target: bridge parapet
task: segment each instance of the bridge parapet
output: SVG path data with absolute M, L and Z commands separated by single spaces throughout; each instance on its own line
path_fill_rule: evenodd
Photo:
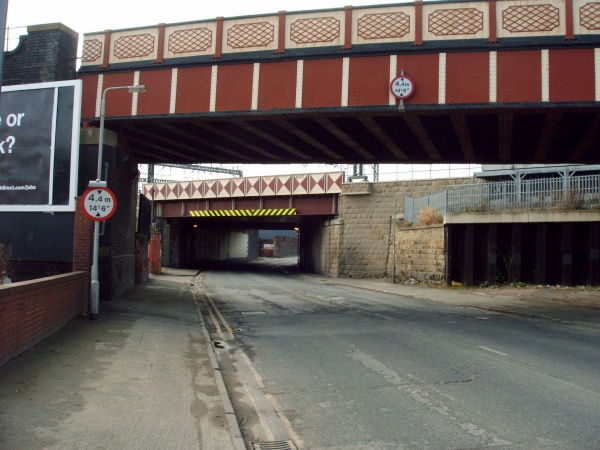
M 340 194 L 342 190 L 342 184 L 344 180 L 344 172 L 332 172 L 330 173 L 321 173 L 235 178 L 209 180 L 160 183 L 149 183 L 144 185 L 143 192 L 146 197 L 155 201 L 169 201 L 207 199 L 277 196 L 306 196 Z
M 597 35 L 600 30 L 600 2 L 584 0 L 483 0 L 483 1 L 417 2 L 404 4 L 293 12 L 283 12 L 263 15 L 216 19 L 174 24 L 161 24 L 148 27 L 89 33 L 84 34 L 81 70 L 103 68 L 118 64 L 131 64 L 146 65 L 191 59 L 195 60 L 204 58 L 208 61 L 248 58 L 248 53 L 258 52 L 278 58 L 285 53 L 306 55 L 323 53 L 332 48 L 336 51 L 363 48 L 367 51 L 370 44 L 375 44 L 380 51 L 382 46 L 393 46 L 396 50 L 411 49 L 421 46 L 438 49 L 448 47 L 480 47 L 487 44 L 522 38 L 553 38 L 560 42 L 584 38 L 589 35 Z

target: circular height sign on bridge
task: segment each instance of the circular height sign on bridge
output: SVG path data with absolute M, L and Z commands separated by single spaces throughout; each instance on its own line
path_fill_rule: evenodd
M 401 100 L 405 100 L 413 95 L 415 90 L 415 84 L 413 80 L 409 77 L 405 75 L 401 75 L 393 79 L 390 85 L 390 89 L 392 94 L 397 98 Z
M 89 218 L 95 221 L 104 221 L 110 218 L 116 212 L 117 204 L 117 200 L 115 195 L 109 188 L 100 186 L 102 187 L 89 187 L 84 193 L 81 200 L 84 214 Z

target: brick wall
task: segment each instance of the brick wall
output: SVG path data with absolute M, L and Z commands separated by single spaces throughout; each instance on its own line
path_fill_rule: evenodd
M 13 85 L 76 79 L 76 62 L 78 34 L 60 23 L 50 24 L 30 26 L 27 29 L 28 34 L 21 37 L 18 47 L 14 50 L 4 54 L 3 78 L 3 85 Z
M 103 177 L 107 182 L 108 187 L 113 191 L 117 199 L 117 208 L 115 214 L 108 220 L 100 225 L 99 263 L 100 281 L 100 300 L 111 300 L 135 285 L 136 236 L 137 176 L 138 176 L 137 163 L 119 143 L 118 136 L 109 129 L 105 129 L 103 156 Z M 96 179 L 99 129 L 95 128 L 82 128 L 80 138 L 79 180 L 78 189 L 80 196 L 87 187 L 90 179 Z
M 396 263 L 395 270 L 396 280 L 401 282 L 413 279 L 419 282 L 438 284 L 444 283 L 446 269 L 445 236 L 445 229 L 443 225 L 439 225 L 423 227 L 400 227 L 396 225 L 395 235 L 392 237 L 395 242 L 395 255 Z
M 393 266 L 391 241 L 392 231 L 392 216 L 403 213 L 405 195 L 416 197 L 445 190 L 448 186 L 465 183 L 466 179 L 441 179 L 435 180 L 401 181 L 376 183 L 358 182 L 344 184 L 339 203 L 340 218 L 344 221 L 339 250 L 339 277 L 376 278 L 391 275 Z
M 85 272 L 74 272 L 66 274 L 0 286 L 0 366 L 12 358 L 18 355 L 64 326 L 71 318 L 87 310 L 87 294 L 89 287 L 89 274 Z

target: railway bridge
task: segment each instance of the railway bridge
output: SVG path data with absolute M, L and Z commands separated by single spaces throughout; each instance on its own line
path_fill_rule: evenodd
M 600 163 L 600 2 L 588 0 L 482 0 L 465 2 L 443 1 L 291 12 L 157 25 L 85 34 L 79 76 L 83 81 L 82 119 L 90 126 L 98 125 L 103 94 L 111 87 L 144 84 L 147 91 L 131 95 L 124 91 L 110 92 L 106 108 L 106 127 L 118 133 L 140 162 L 296 163 L 327 162 L 402 162 Z

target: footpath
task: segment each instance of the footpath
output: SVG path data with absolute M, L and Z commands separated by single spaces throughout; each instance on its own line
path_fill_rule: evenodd
M 137 287 L 115 301 L 102 303 L 100 313 L 95 320 L 79 316 L 57 333 L 0 368 L 0 449 L 211 449 L 246 449 L 220 373 L 207 330 L 195 302 L 193 285 L 195 272 L 165 268 L 161 275 L 153 276 L 148 284 Z M 393 284 L 388 280 L 326 279 L 327 284 L 340 284 L 433 302 L 442 302 L 464 307 L 477 308 L 573 325 L 594 333 L 600 331 L 600 290 L 550 287 L 463 289 L 422 287 L 417 285 Z
M 353 279 L 345 278 L 327 280 L 331 284 L 339 284 L 406 297 L 410 297 L 432 302 L 441 302 L 453 305 L 497 312 L 511 315 L 551 321 L 590 328 L 590 329 L 600 331 L 600 288 L 546 286 L 468 288 L 462 287 L 433 287 L 414 284 L 397 283 L 393 285 L 389 279 Z
M 74 319 L 60 331 L 0 368 L 0 449 L 205 449 L 246 449 L 220 375 L 205 326 L 194 302 L 192 290 L 194 271 L 166 269 L 162 275 L 152 277 L 148 284 L 137 287 L 114 301 L 101 303 L 100 313 L 94 321 L 83 317 Z

